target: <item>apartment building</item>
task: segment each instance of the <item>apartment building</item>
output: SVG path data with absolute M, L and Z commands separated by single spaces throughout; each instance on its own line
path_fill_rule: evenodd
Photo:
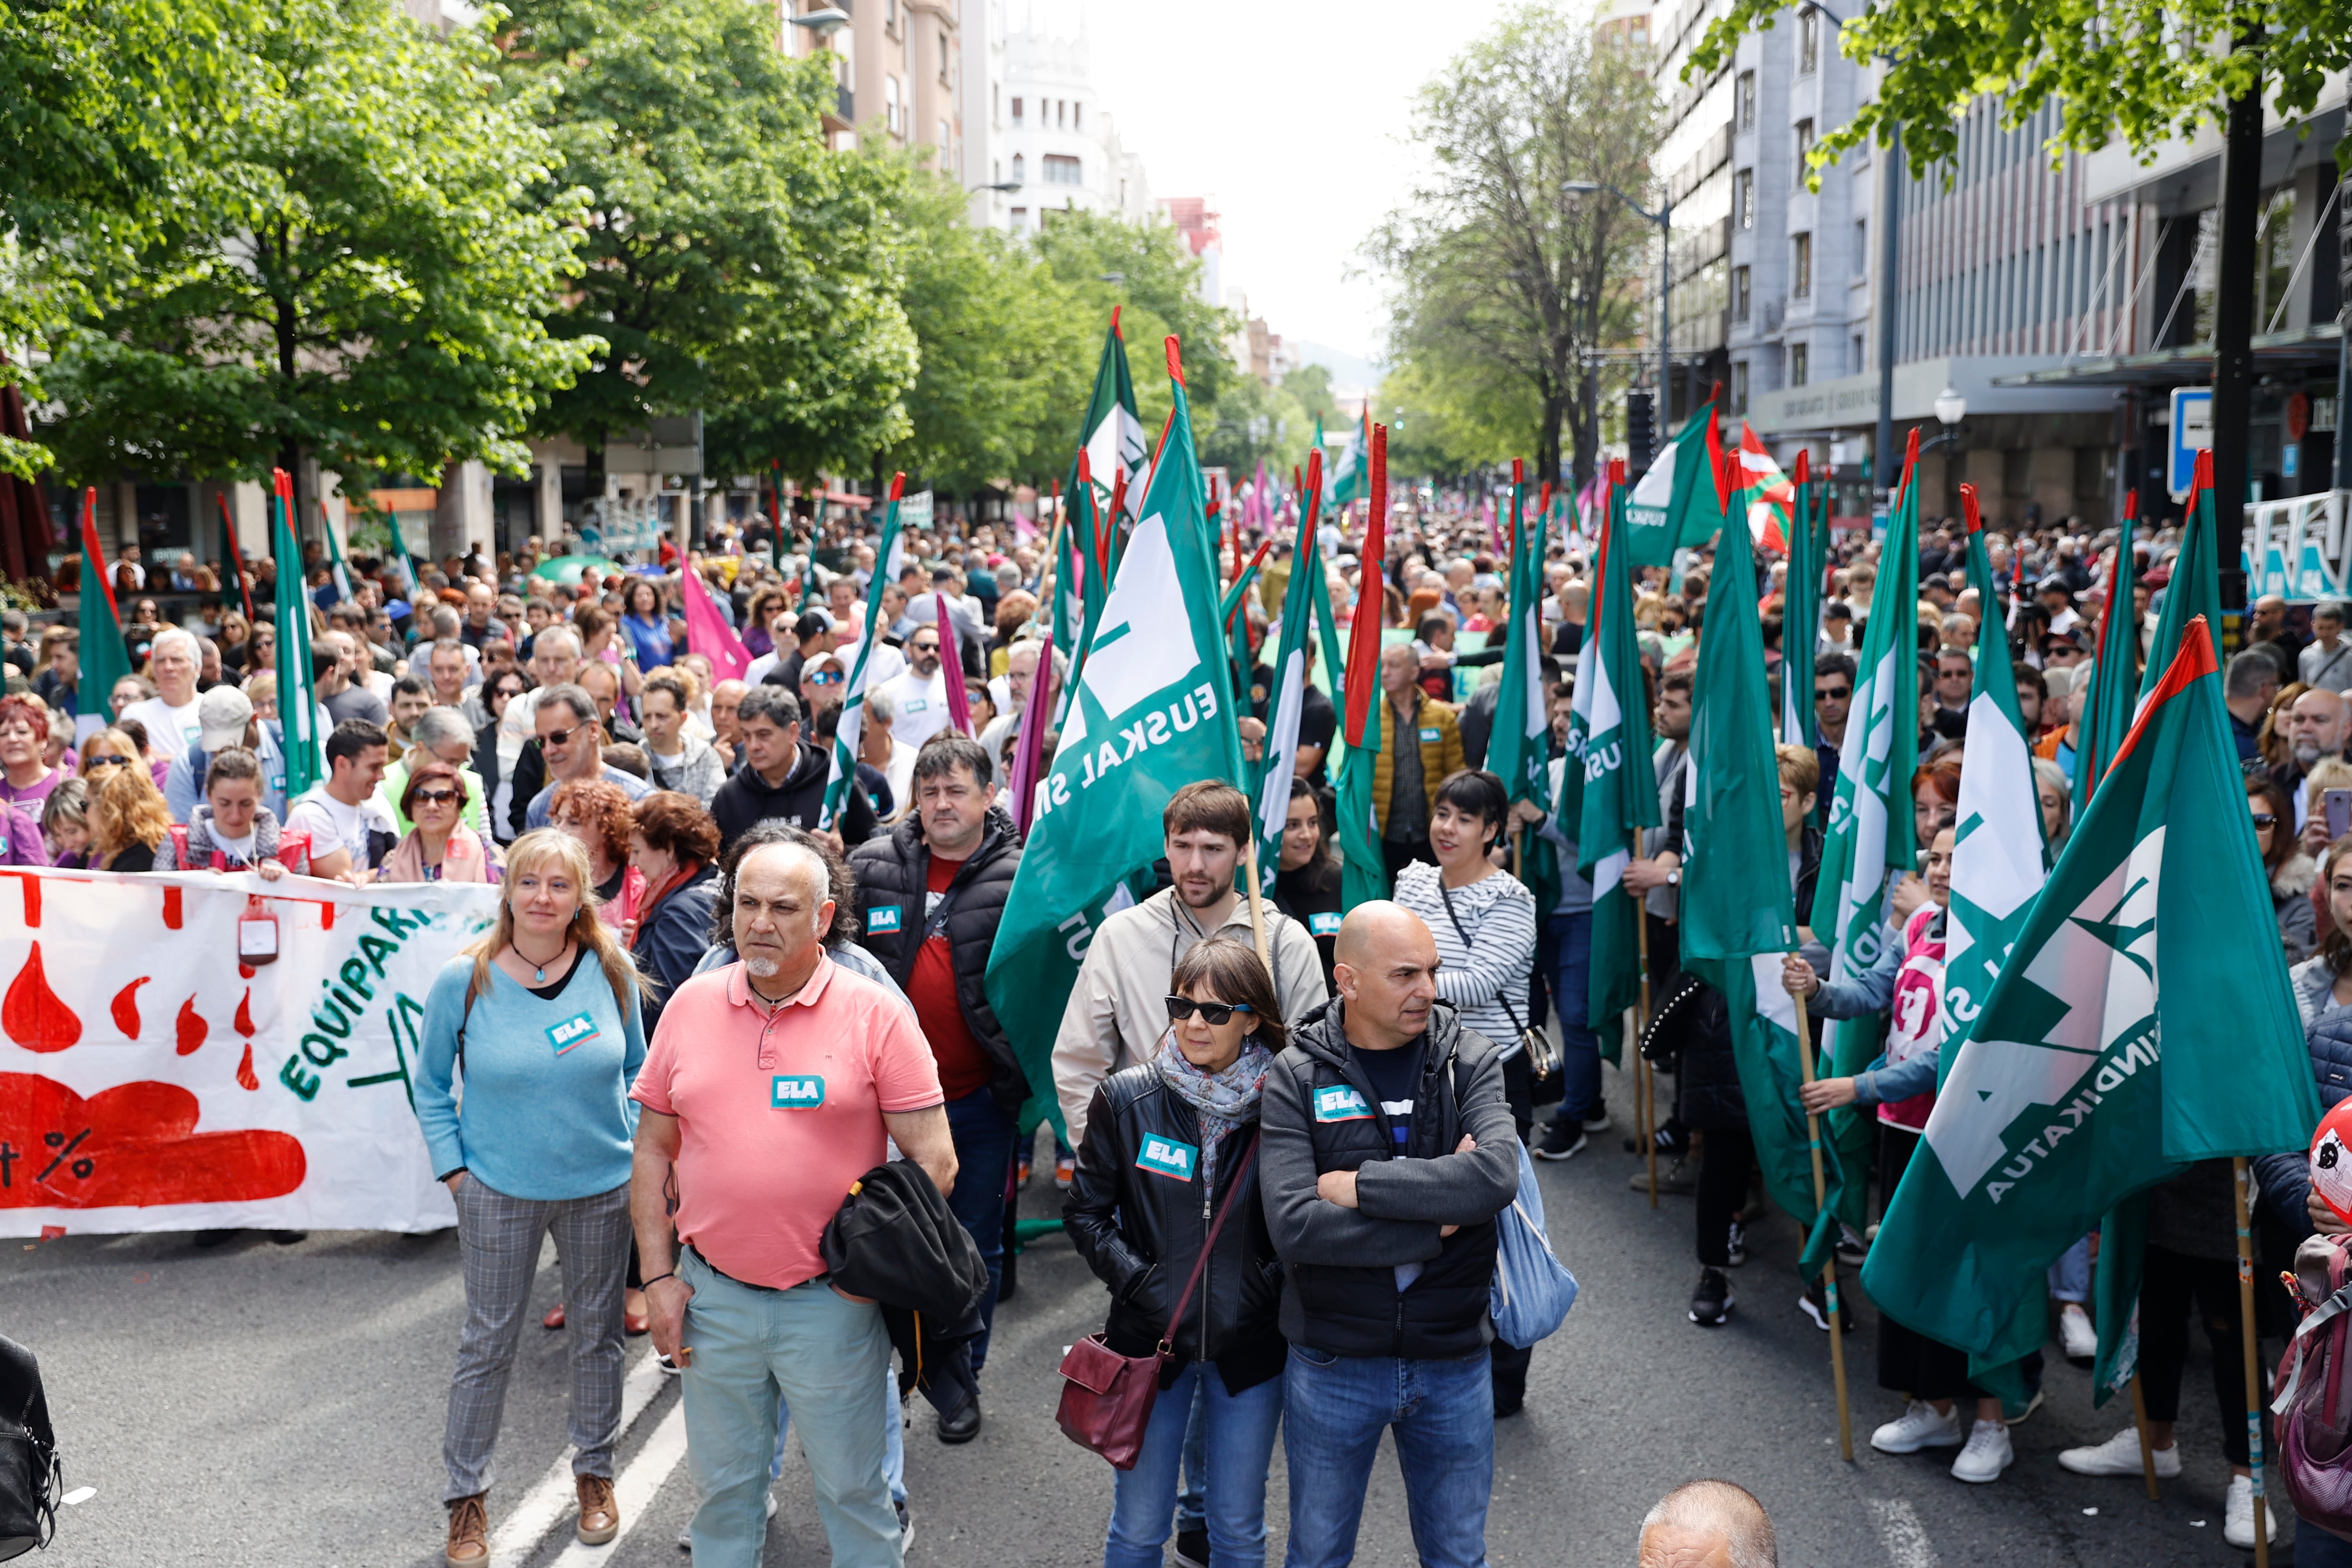
M 1055 211 L 1085 209 L 1141 220 L 1156 212 L 1140 159 L 1124 149 L 1112 117 L 1100 102 L 1091 79 L 1089 43 L 1082 28 L 1074 36 L 1055 35 L 1031 15 L 1004 32 L 1002 82 L 997 90 L 1003 110 L 1000 130 L 992 134 L 990 167 L 999 180 L 1018 184 L 1004 204 L 1004 225 L 1015 233 L 1037 231 Z

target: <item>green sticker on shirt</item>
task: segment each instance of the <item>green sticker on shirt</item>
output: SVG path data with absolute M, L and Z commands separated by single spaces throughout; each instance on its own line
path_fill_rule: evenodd
M 820 1108 L 825 1100 L 825 1086 L 824 1077 L 817 1075 L 777 1075 L 772 1081 L 772 1108 L 792 1110 Z
M 1420 744 L 1432 745 L 1439 744 L 1441 740 L 1441 732 L 1436 727 L 1422 727 L 1417 733 Z
M 599 1027 L 589 1014 L 583 1012 L 547 1029 L 545 1032 L 557 1055 L 562 1055 L 581 1043 L 597 1037 Z
M 1192 1179 L 1198 1157 L 1197 1147 L 1175 1139 L 1157 1134 L 1145 1134 L 1136 1162 L 1139 1168 L 1182 1181 Z

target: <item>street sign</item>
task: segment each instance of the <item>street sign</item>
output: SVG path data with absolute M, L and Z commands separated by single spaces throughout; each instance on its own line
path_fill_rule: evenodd
M 2209 387 L 2176 387 L 2170 392 L 2168 488 L 2175 501 L 2184 501 L 2192 488 L 2197 454 L 2211 449 L 2212 442 L 2211 413 L 2212 390 Z

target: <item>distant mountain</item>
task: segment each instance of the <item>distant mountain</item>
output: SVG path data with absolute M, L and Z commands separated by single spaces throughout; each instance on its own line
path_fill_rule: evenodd
M 1286 344 L 1299 362 L 1324 366 L 1329 372 L 1334 392 L 1361 394 L 1368 393 L 1377 387 L 1382 371 L 1375 362 L 1357 355 L 1318 343 L 1301 340 Z

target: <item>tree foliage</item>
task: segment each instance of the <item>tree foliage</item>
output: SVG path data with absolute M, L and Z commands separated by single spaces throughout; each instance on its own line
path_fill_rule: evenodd
M 512 469 L 526 460 L 521 437 L 548 395 L 583 367 L 595 344 L 551 340 L 541 318 L 572 273 L 581 201 L 545 180 L 551 148 L 522 101 L 499 90 L 488 41 L 465 30 L 445 39 L 418 27 L 394 0 L 282 0 L 251 23 L 241 112 L 209 128 L 201 162 L 180 167 L 167 194 L 142 201 L 135 224 L 104 232 L 53 232 L 29 267 L 37 278 L 95 302 L 94 313 L 58 332 L 44 390 L 64 411 L 47 434 L 65 475 L 95 480 L 121 471 L 254 476 L 308 452 L 348 476 L 386 470 L 429 476 L 449 460 L 476 457 Z
M 1656 119 L 1655 98 L 1640 59 L 1595 36 L 1587 18 L 1532 4 L 1514 12 L 1449 62 L 1420 92 L 1412 129 L 1429 170 L 1363 248 L 1391 287 L 1391 360 L 1413 368 L 1422 389 L 1446 388 L 1446 402 L 1470 423 L 1502 421 L 1513 442 L 1533 446 L 1539 476 L 1557 478 L 1563 468 L 1563 432 L 1572 444 L 1576 476 L 1589 477 L 1600 446 L 1601 390 L 1585 377 L 1586 354 L 1633 340 L 1649 227 L 1604 190 L 1582 195 L 1562 190 L 1571 181 L 1615 187 L 1633 196 L 1643 189 Z
M 589 192 L 582 279 L 550 324 L 558 338 L 604 344 L 587 373 L 556 399 L 544 424 L 598 446 L 607 434 L 641 427 L 650 417 L 704 410 L 707 466 L 718 474 L 781 463 L 787 474 L 813 479 L 822 468 L 861 470 L 909 431 L 901 396 L 917 375 L 917 344 L 901 303 L 898 235 L 890 209 L 901 196 L 907 172 L 888 160 L 836 155 L 824 147 L 818 117 L 835 91 L 823 61 L 788 58 L 776 48 L 774 9 L 739 0 L 517 0 L 508 65 L 519 90 L 545 90 L 560 159 L 542 189 Z
M 2352 0 L 1984 0 L 1960 6 L 1937 0 L 1883 0 L 1855 12 L 1840 30 L 1840 51 L 1859 63 L 1879 58 L 1884 68 L 1875 99 L 1817 144 L 1811 159 L 1816 170 L 1872 139 L 1885 145 L 1898 126 L 1916 171 L 1950 160 L 1958 151 L 1957 114 L 1979 96 L 1998 95 L 2004 123 L 2014 129 L 2054 97 L 2062 109 L 2055 145 L 2088 152 L 2119 138 L 2137 153 L 2224 120 L 2226 101 L 2262 87 L 2281 113 L 2292 119 L 2313 110 L 2330 75 L 2352 68 Z M 1795 0 L 1734 0 L 1693 51 L 1685 78 L 1703 78 L 1723 68 L 1744 33 L 1768 26 Z
M 1271 386 L 1247 374 L 1234 374 L 1210 418 L 1201 423 L 1198 438 L 1203 463 L 1226 467 L 1236 484 L 1254 474 L 1259 461 L 1287 485 L 1293 466 L 1303 466 L 1313 444 L 1318 419 L 1327 433 L 1344 432 L 1351 422 L 1332 395 L 1328 371 L 1321 365 L 1307 365 L 1290 371 Z
M 1034 245 L 1055 277 L 1068 289 L 1096 341 L 1114 306 L 1122 308 L 1121 330 L 1129 350 L 1140 419 L 1154 444 L 1172 405 L 1161 351 L 1165 337 L 1174 334 L 1181 341 L 1190 402 L 1197 423 L 1212 414 L 1238 372 L 1225 354 L 1225 341 L 1239 323 L 1235 314 L 1202 298 L 1201 265 L 1177 230 L 1164 222 L 1136 223 L 1110 214 L 1071 210 L 1050 213 Z M 1084 392 L 1066 413 L 1065 447 L 1074 451 Z

